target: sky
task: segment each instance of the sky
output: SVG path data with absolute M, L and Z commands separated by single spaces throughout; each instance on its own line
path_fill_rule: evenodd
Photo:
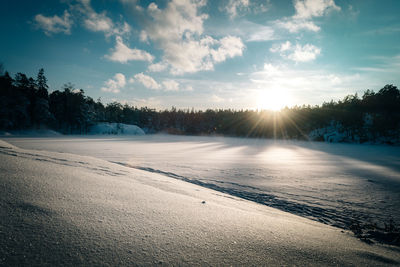
M 400 85 L 400 0 L 390 0 L 192 0 L 151 1 L 143 0 L 60 0 L 26 1 L 3 0 L 0 12 L 0 30 L 3 37 L 0 43 L 0 61 L 11 75 L 21 72 L 34 77 L 40 68 L 44 68 L 50 91 L 61 90 L 68 81 L 97 101 L 99 97 L 104 104 L 114 101 L 140 107 L 145 106 L 158 109 L 175 107 L 185 109 L 229 108 L 236 109 L 279 109 L 285 106 L 321 104 L 325 101 L 342 99 L 345 95 L 357 93 L 361 96 L 366 89 L 378 90 L 386 84 Z

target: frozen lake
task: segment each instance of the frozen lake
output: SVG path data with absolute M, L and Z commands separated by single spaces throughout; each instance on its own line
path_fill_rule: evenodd
M 150 135 L 134 137 L 97 137 L 67 136 L 40 138 L 1 137 L 6 141 L 21 148 L 71 153 L 91 156 L 184 180 L 270 206 L 328 224 L 346 228 L 355 221 L 384 223 L 391 218 L 396 222 L 400 222 L 400 147 L 347 144 L 332 144 L 308 142 L 280 141 L 257 139 Z

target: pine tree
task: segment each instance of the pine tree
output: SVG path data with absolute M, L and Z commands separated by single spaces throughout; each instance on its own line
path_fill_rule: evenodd
M 44 70 L 45 69 L 41 68 L 38 73 L 36 81 L 38 91 L 37 94 L 38 97 L 43 98 L 48 100 L 48 90 L 47 79 L 44 74 Z

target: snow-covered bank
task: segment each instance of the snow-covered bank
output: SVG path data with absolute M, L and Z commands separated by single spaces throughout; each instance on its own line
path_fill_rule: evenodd
M 20 136 L 39 137 L 51 137 L 58 136 L 62 135 L 62 134 L 56 131 L 49 129 L 27 129 L 25 130 L 20 130 L 4 131 L 0 131 L 0 136 Z
M 139 127 L 135 125 L 132 125 L 120 123 L 109 123 L 103 122 L 105 123 L 98 123 L 90 126 L 88 130 L 87 135 L 122 135 L 126 136 L 133 135 L 145 135 L 145 132 Z M 63 134 L 53 130 L 49 129 L 28 129 L 24 130 L 0 131 L 0 136 L 8 137 L 12 136 L 36 137 L 48 137 L 59 136 L 63 135 Z
M 365 123 L 362 129 L 354 129 L 350 127 L 345 127 L 341 124 L 337 122 L 331 121 L 330 125 L 322 128 L 318 128 L 311 131 L 308 135 L 309 140 L 314 141 L 323 141 L 329 143 L 352 143 L 361 144 L 359 143 L 368 144 L 383 144 L 400 146 L 400 129 L 390 131 L 385 134 L 387 135 L 380 135 L 370 129 L 371 124 L 370 117 L 366 116 Z
M 145 132 L 139 127 L 135 125 L 131 125 L 120 123 L 97 123 L 89 128 L 88 134 L 91 135 L 108 135 L 112 134 L 113 135 L 145 135 Z
M 161 175 L 132 169 L 90 157 L 61 153 L 18 149 L 0 140 L 0 168 L 1 172 L 0 203 L 1 210 L 0 219 L 0 265 L 36 265 L 40 264 L 61 265 L 148 265 L 160 263 L 166 265 L 309 265 L 327 266 L 370 265 L 400 264 L 400 252 L 395 248 L 375 244 L 368 245 L 337 229 L 293 215 Z

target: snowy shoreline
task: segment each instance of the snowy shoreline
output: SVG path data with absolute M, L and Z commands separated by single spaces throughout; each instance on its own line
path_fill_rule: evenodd
M 285 265 L 295 263 L 301 265 L 380 265 L 399 264 L 400 252 L 393 247 L 376 244 L 369 245 L 353 237 L 350 233 L 274 209 L 161 175 L 128 168 L 95 158 L 64 153 L 20 149 L 0 140 L 0 162 L 2 187 L 0 196 L 1 204 L 1 246 L 2 250 L 0 260 L 2 264 L 97 265 L 163 264 L 168 265 L 228 265 L 232 264 L 247 265 Z
M 120 123 L 114 123 L 100 122 L 89 127 L 87 133 L 79 134 L 74 133 L 70 134 L 64 134 L 47 128 L 39 129 L 31 129 L 7 131 L 0 131 L 0 137 L 44 137 L 69 136 L 73 137 L 80 136 L 84 137 L 105 136 L 141 136 L 146 135 L 146 131 L 135 125 Z M 352 144 L 367 145 L 400 146 L 400 141 L 395 138 L 380 137 L 373 140 L 365 140 L 361 143 L 360 138 L 352 136 L 350 133 L 336 127 L 326 127 L 324 128 L 316 129 L 308 134 L 308 139 L 288 139 L 278 138 L 277 141 L 297 142 L 308 141 L 320 143 Z M 213 134 L 207 135 L 197 135 L 183 134 L 178 131 L 162 131 L 158 133 L 152 133 L 149 135 L 158 135 L 192 137 L 205 137 L 228 138 L 237 138 L 269 140 L 275 140 L 270 138 L 232 136 L 228 135 L 217 135 Z

